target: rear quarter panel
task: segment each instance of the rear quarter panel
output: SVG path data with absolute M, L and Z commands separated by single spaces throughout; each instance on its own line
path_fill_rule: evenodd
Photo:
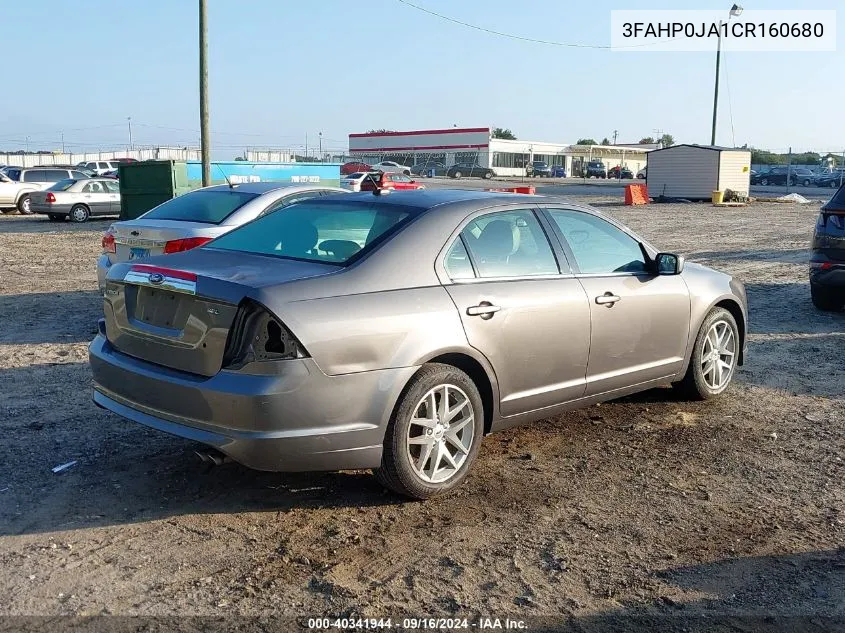
M 444 287 L 435 286 L 294 301 L 274 308 L 268 305 L 297 337 L 323 372 L 329 376 L 382 369 L 416 366 L 443 351 L 468 348 L 468 343 L 455 306 Z

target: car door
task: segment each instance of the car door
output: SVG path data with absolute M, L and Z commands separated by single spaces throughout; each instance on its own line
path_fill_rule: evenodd
M 589 299 L 591 318 L 590 350 L 586 391 L 587 396 L 605 393 L 644 382 L 673 376 L 681 371 L 689 335 L 690 301 L 688 289 L 681 275 L 658 275 L 654 273 L 637 239 L 608 220 L 589 212 L 550 206 L 544 208 Z
M 444 250 L 441 277 L 460 314 L 469 344 L 485 356 L 494 370 L 499 388 L 501 416 L 510 416 L 580 398 L 584 394 L 590 335 L 590 309 L 585 290 L 571 272 L 561 251 L 555 252 L 533 208 L 517 208 L 509 211 L 483 212 L 470 218 Z
M 121 206 L 120 187 L 118 181 L 107 181 L 103 183 L 107 193 L 109 204 L 107 213 L 110 215 L 119 215 L 121 211 Z
M 111 209 L 111 204 L 110 195 L 102 182 L 97 180 L 97 181 L 88 182 L 84 184 L 81 191 L 83 203 L 88 206 L 92 215 L 108 215 Z

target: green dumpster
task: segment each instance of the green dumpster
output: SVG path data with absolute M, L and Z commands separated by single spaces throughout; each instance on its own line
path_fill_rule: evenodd
M 119 177 L 121 200 L 120 220 L 135 219 L 159 204 L 189 191 L 193 188 L 188 179 L 186 161 L 160 160 L 119 164 Z

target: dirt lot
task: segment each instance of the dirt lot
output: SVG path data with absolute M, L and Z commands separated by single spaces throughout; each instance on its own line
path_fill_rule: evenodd
M 845 616 L 845 361 L 845 314 L 820 314 L 810 304 L 805 262 L 817 206 L 757 205 L 743 209 L 717 209 L 708 205 L 606 206 L 610 212 L 660 246 L 740 276 L 747 284 L 751 310 L 750 359 L 727 394 L 712 403 L 686 403 L 664 388 L 489 437 L 465 485 L 454 495 L 424 503 L 407 503 L 383 491 L 367 473 L 284 475 L 252 472 L 233 464 L 210 470 L 195 458 L 191 443 L 148 430 L 93 406 L 86 349 L 101 310 L 93 267 L 105 221 L 79 226 L 11 216 L 0 219 L 0 614 L 246 615 L 499 616 L 563 615 L 576 624 L 620 614 L 733 616 L 732 630 L 757 630 L 750 615 Z M 79 463 L 58 475 L 50 468 L 72 460 Z

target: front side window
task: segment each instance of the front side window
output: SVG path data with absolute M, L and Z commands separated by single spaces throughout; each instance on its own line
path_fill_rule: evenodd
M 45 177 L 44 182 L 54 182 L 65 179 L 69 177 L 69 170 L 49 170 L 45 172 Z
M 473 219 L 461 233 L 464 242 L 476 266 L 480 277 L 488 278 L 514 277 L 559 274 L 558 265 L 546 236 L 534 213 L 529 210 L 490 213 Z
M 600 217 L 588 213 L 566 210 L 550 210 L 550 214 L 571 249 L 581 273 L 587 274 L 634 273 L 648 272 L 645 257 L 638 242 L 626 233 Z
M 333 204 L 315 199 L 279 209 L 273 213 L 265 215 L 214 240 L 209 247 L 306 261 L 345 264 L 371 250 L 398 230 L 411 219 L 411 215 L 405 208 L 371 203 L 353 203 Z

